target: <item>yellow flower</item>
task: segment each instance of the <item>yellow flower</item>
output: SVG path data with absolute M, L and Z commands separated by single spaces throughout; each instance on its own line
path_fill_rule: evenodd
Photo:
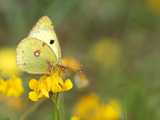
M 67 58 L 63 58 L 62 61 L 62 65 L 66 66 L 67 67 L 73 71 L 76 72 L 80 70 L 81 69 L 81 65 L 79 61 L 76 59 L 72 57 L 65 57 Z
M 99 41 L 91 47 L 90 51 L 90 55 L 92 56 L 95 61 L 107 68 L 113 68 L 115 67 L 120 63 L 121 59 L 121 49 L 120 45 L 116 42 L 115 41 L 113 38 L 105 38 Z
M 120 120 L 121 118 L 121 107 L 117 100 L 112 100 L 107 103 L 102 103 L 99 99 L 99 97 L 94 94 L 89 94 L 91 95 L 86 96 L 81 99 L 80 100 L 75 106 L 74 109 L 74 114 L 78 119 L 89 120 Z
M 19 73 L 19 70 L 16 65 L 16 54 L 14 49 L 4 48 L 5 49 L 1 49 L 0 52 L 0 74 L 9 76 L 16 75 Z
M 11 79 L 5 80 L 1 79 L 0 82 L 0 93 L 7 96 L 13 96 L 17 97 L 21 95 L 23 95 L 21 94 L 25 91 L 24 90 L 22 83 L 22 80 L 20 78 L 13 76 L 15 77 L 9 78 Z
M 114 100 L 110 100 L 112 101 L 108 101 L 110 102 L 106 104 L 102 104 L 97 111 L 96 117 L 95 115 L 96 120 L 100 119 L 109 120 L 119 120 L 121 115 L 121 109 L 119 108 L 121 108 L 119 103 L 117 102 L 119 101 Z
M 30 92 L 29 93 L 29 99 L 33 101 L 36 101 L 43 97 L 47 98 L 51 97 L 48 95 L 51 93 L 55 93 L 62 92 L 70 90 L 73 86 L 73 85 L 70 79 L 63 80 L 62 77 L 61 73 L 58 71 L 57 71 L 53 73 L 49 76 L 45 75 L 39 78 L 41 79 L 38 80 L 34 79 L 30 80 L 29 85 L 29 86 L 32 91 Z
M 7 83 L 5 80 L 1 79 L 0 80 L 0 93 L 4 93 L 2 94 L 6 93 Z
M 92 93 L 92 94 L 82 97 L 75 106 L 74 109 L 74 114 L 81 117 L 81 118 L 86 119 L 87 119 L 89 114 L 93 114 L 94 116 L 94 112 L 91 113 L 89 112 L 97 108 L 98 108 L 99 104 L 99 98 L 95 95 L 97 94 Z
M 71 120 L 80 120 L 79 117 L 75 116 L 73 116 L 72 115 Z
M 145 0 L 147 1 L 147 5 L 150 10 L 155 14 L 160 15 L 160 0 Z

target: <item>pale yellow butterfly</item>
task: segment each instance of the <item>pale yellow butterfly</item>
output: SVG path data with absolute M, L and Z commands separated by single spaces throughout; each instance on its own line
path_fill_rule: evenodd
M 36 74 L 46 74 L 52 71 L 54 67 L 55 66 L 60 63 L 61 59 L 61 51 L 59 43 L 55 32 L 51 21 L 49 17 L 45 16 L 42 16 L 38 21 L 29 34 L 29 35 L 20 42 L 17 47 L 17 64 L 21 70 L 25 71 L 29 73 Z

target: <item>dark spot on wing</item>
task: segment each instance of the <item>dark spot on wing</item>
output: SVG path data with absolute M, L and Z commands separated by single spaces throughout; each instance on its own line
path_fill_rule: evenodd
M 47 44 L 43 42 L 42 44 L 42 48 L 43 47 Z
M 36 50 L 35 52 L 34 50 L 34 55 L 35 57 L 39 57 L 40 55 L 40 50 Z
M 54 44 L 55 41 L 54 40 L 50 40 L 50 44 Z

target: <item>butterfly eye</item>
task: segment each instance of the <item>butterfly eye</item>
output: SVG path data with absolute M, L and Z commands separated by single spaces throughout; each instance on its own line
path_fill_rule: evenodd
M 54 40 L 50 40 L 50 44 L 54 44 L 55 41 Z

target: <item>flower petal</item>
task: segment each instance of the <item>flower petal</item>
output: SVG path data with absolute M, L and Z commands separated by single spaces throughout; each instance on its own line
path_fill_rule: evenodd
M 70 79 L 66 79 L 68 80 L 65 80 L 64 85 L 65 91 L 68 90 L 72 89 L 73 87 L 73 85 Z
M 29 99 L 33 101 L 38 101 L 39 97 L 39 96 L 36 92 L 32 91 L 30 92 L 29 93 Z
M 29 85 L 30 89 L 34 90 L 35 89 L 38 87 L 38 81 L 36 79 L 32 79 L 29 81 Z

